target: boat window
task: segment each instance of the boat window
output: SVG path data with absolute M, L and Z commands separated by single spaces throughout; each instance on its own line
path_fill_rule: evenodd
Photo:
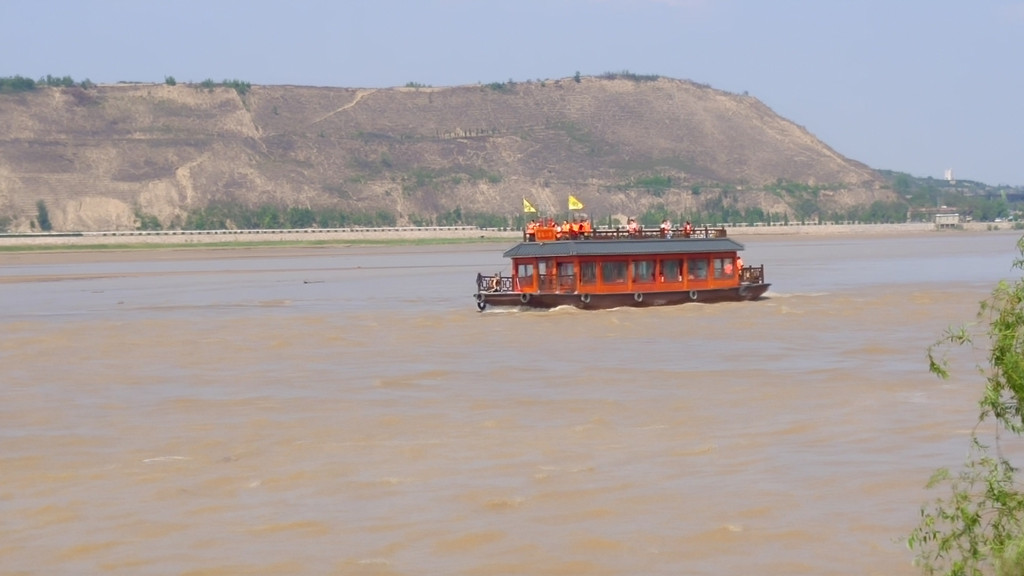
M 580 262 L 580 283 L 585 285 L 590 284 L 597 284 L 597 263 L 592 261 L 590 262 Z
M 655 260 L 639 260 L 633 262 L 633 283 L 649 283 L 655 281 Z
M 563 278 L 573 277 L 575 275 L 574 262 L 558 262 L 558 277 Z
M 517 267 L 517 275 L 520 287 L 527 286 L 532 287 L 534 283 L 534 267 L 533 263 L 519 263 Z
M 574 262 L 558 262 L 558 281 L 559 291 L 567 292 L 571 292 L 575 291 L 576 283 Z
M 605 284 L 618 283 L 623 283 L 626 281 L 627 261 L 606 261 L 601 263 L 601 274 L 602 280 Z
M 714 276 L 716 279 L 731 278 L 734 272 L 734 265 L 732 256 L 725 258 L 717 258 L 713 259 Z
M 697 260 L 690 260 L 688 263 L 688 279 L 693 280 L 706 280 L 708 276 L 708 261 L 704 259 L 699 259 Z
M 676 282 L 682 280 L 683 268 L 683 261 L 679 260 L 662 260 L 661 282 Z

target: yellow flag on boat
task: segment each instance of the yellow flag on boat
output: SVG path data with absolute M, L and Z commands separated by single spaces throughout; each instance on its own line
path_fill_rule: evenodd
M 580 210 L 584 208 L 584 204 L 574 197 L 575 196 L 570 195 L 568 201 L 568 206 L 569 210 Z
M 529 213 L 531 212 L 536 213 L 537 211 L 536 209 L 527 199 L 523 198 L 523 209 L 524 213 Z

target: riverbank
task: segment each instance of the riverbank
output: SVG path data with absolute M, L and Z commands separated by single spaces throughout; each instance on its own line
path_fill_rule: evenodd
M 217 247 L 275 246 L 321 244 L 415 244 L 508 241 L 515 241 L 523 236 L 520 230 L 486 229 L 467 227 L 353 228 L 347 229 L 172 231 L 135 231 L 0 235 L 0 251 L 80 249 L 185 248 L 194 246 Z M 1012 230 L 1012 223 L 968 223 L 955 230 L 938 230 L 932 223 L 909 223 L 905 224 L 843 224 L 755 226 L 727 226 L 729 236 L 788 235 L 896 234 L 917 233 L 954 233 L 961 231 Z

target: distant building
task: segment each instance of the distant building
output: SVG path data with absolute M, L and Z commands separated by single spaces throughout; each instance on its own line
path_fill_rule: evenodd
M 939 213 L 935 215 L 935 224 L 937 229 L 942 229 L 961 228 L 961 219 L 959 213 Z

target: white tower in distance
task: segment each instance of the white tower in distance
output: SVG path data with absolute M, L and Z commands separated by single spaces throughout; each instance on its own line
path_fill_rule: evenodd
M 955 183 L 955 180 L 953 175 L 953 171 L 950 167 L 945 170 L 944 176 L 946 180 L 951 183 Z

